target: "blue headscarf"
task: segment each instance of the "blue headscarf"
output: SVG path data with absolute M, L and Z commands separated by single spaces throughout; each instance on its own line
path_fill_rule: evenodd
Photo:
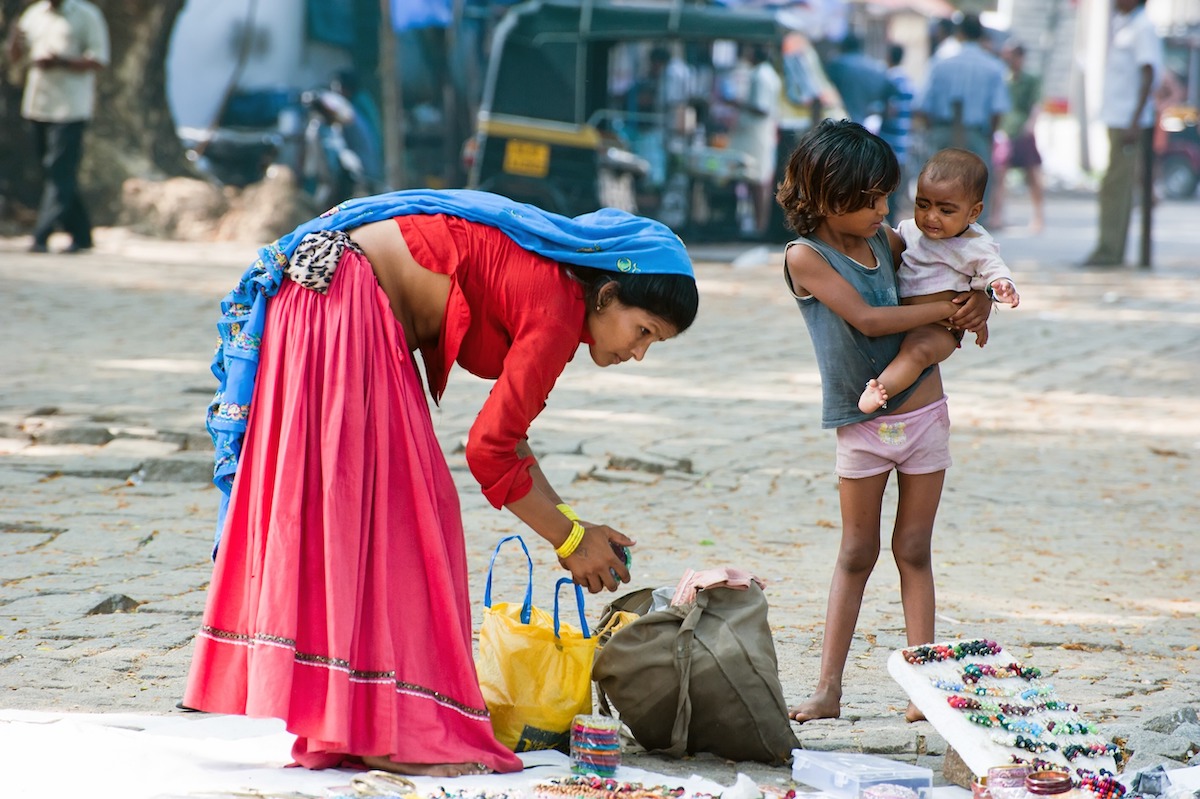
M 206 425 L 215 446 L 214 482 L 222 492 L 217 522 L 217 541 L 220 535 L 241 450 L 253 392 L 268 301 L 279 290 L 287 263 L 304 236 L 312 232 L 346 230 L 373 222 L 411 214 L 446 214 L 498 228 L 523 248 L 558 262 L 615 272 L 694 275 L 692 265 L 681 240 L 664 224 L 608 207 L 572 219 L 491 193 L 468 190 L 412 190 L 348 200 L 259 250 L 258 257 L 221 304 L 222 316 L 217 325 L 220 338 L 210 367 L 220 384 L 208 409 Z

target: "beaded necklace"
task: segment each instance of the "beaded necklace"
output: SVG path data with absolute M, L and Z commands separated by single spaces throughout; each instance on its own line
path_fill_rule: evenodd
M 436 793 L 430 794 L 430 799 L 524 799 L 523 794 L 519 791 L 511 794 L 503 791 L 489 791 L 482 789 L 465 788 L 454 791 L 449 791 L 440 785 Z M 420 799 L 419 793 L 412 795 Z M 390 799 L 390 796 L 380 799 Z M 359 797 L 364 796 L 359 793 Z
M 1018 705 L 1007 703 L 999 703 L 956 695 L 947 696 L 947 701 L 950 706 L 962 710 L 983 710 L 993 713 L 998 713 L 1010 715 L 1027 715 L 1041 709 L 1038 705 Z
M 980 696 L 1011 697 L 1017 695 L 1014 690 L 991 686 L 969 685 L 931 677 L 930 682 L 935 687 L 947 691 L 958 693 L 968 693 Z
M 1037 705 L 1039 710 L 1056 711 L 1062 711 L 1077 712 L 1079 708 L 1076 704 L 1051 700 Z
M 1020 719 L 1010 719 L 1001 714 L 967 713 L 966 717 L 968 721 L 986 727 L 999 727 L 1009 731 L 1027 734 L 1036 738 L 1041 737 L 1044 727 L 1037 723 Z
M 1051 721 L 1047 723 L 1047 730 L 1054 735 L 1096 733 L 1097 731 L 1095 725 L 1087 722 L 1061 722 Z
M 1067 760 L 1072 762 L 1080 757 L 1087 757 L 1091 758 L 1100 757 L 1107 755 L 1115 755 L 1119 748 L 1114 743 L 1091 743 L 1089 744 L 1069 744 L 1063 747 L 1062 753 Z
M 983 639 L 978 640 L 959 642 L 952 646 L 940 645 L 924 645 L 902 650 L 902 657 L 910 664 L 917 665 L 948 660 L 960 660 L 965 657 L 978 657 L 998 654 L 1003 650 L 996 642 Z
M 1035 738 L 1020 734 L 1012 735 L 1007 735 L 996 733 L 991 736 L 993 741 L 1004 746 L 1020 748 L 1033 753 L 1039 753 L 1058 750 L 1058 744 L 1054 742 L 1046 742 L 1040 741 Z
M 983 676 L 987 676 L 999 679 L 1019 678 L 1030 681 L 1041 677 L 1041 670 L 1035 667 L 1024 667 L 1014 661 L 1006 666 L 997 667 L 987 664 L 973 663 L 965 665 L 962 671 L 963 675 L 962 679 L 966 683 L 978 683 Z
M 1079 786 L 1091 792 L 1099 799 L 1121 799 L 1127 791 L 1126 786 L 1116 779 L 1112 773 L 1102 769 L 1099 773 L 1092 772 L 1082 769 L 1076 769 L 1079 776 Z
M 619 782 L 614 779 L 591 775 L 582 775 L 564 778 L 548 780 L 534 785 L 535 796 L 556 797 L 569 797 L 573 799 L 677 799 L 687 793 L 683 787 L 673 788 L 662 786 L 647 787 L 638 782 Z

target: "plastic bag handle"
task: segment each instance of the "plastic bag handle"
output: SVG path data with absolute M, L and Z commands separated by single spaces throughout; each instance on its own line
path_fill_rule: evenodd
M 491 593 L 492 585 L 492 577 L 495 561 L 503 545 L 508 541 L 515 540 L 519 543 L 524 552 L 528 567 L 526 588 L 520 616 L 521 622 L 528 625 L 531 619 L 532 599 L 532 578 L 533 564 L 528 548 L 520 535 L 511 535 L 500 540 L 497 545 L 489 563 L 488 572 L 485 589 L 484 605 L 487 609 L 492 607 Z M 557 611 L 556 613 L 556 636 L 557 634 Z
M 584 607 L 584 597 L 581 586 L 576 584 L 574 586 L 582 633 L 585 640 L 591 637 L 585 616 Z M 573 584 L 572 578 L 563 577 L 557 581 L 555 591 L 554 616 L 554 634 L 556 638 L 560 637 L 559 595 L 561 587 L 565 584 Z

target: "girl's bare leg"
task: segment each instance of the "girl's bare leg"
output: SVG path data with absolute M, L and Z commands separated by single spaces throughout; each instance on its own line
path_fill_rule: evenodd
M 860 410 L 865 413 L 871 413 L 883 406 L 889 396 L 895 396 L 912 385 L 927 367 L 945 360 L 957 349 L 958 341 L 950 331 L 939 325 L 926 325 L 906 332 L 898 354 L 876 379 L 869 382 L 858 403 Z
M 944 471 L 920 475 L 898 474 L 899 497 L 891 548 L 900 575 L 901 597 L 905 618 L 907 646 L 914 646 L 931 643 L 934 639 L 935 589 L 931 558 L 931 545 L 934 523 L 941 496 L 945 475 Z M 925 718 L 919 709 L 910 702 L 905 715 L 909 722 L 921 720 Z
M 822 646 L 820 672 L 816 689 L 805 701 L 789 709 L 789 718 L 801 723 L 814 719 L 839 717 L 843 673 L 860 609 L 865 586 L 879 555 L 881 504 L 889 473 L 860 479 L 839 478 L 839 491 L 843 530 L 839 552 L 830 587 Z

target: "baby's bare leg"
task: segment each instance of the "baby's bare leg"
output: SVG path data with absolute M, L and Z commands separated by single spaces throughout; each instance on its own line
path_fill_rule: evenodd
M 954 352 L 958 345 L 958 341 L 951 331 L 940 325 L 927 325 L 910 331 L 904 337 L 898 354 L 877 379 L 869 383 L 859 402 L 860 410 L 869 413 L 883 406 L 889 396 L 894 396 L 911 386 L 927 367 L 945 360 Z

